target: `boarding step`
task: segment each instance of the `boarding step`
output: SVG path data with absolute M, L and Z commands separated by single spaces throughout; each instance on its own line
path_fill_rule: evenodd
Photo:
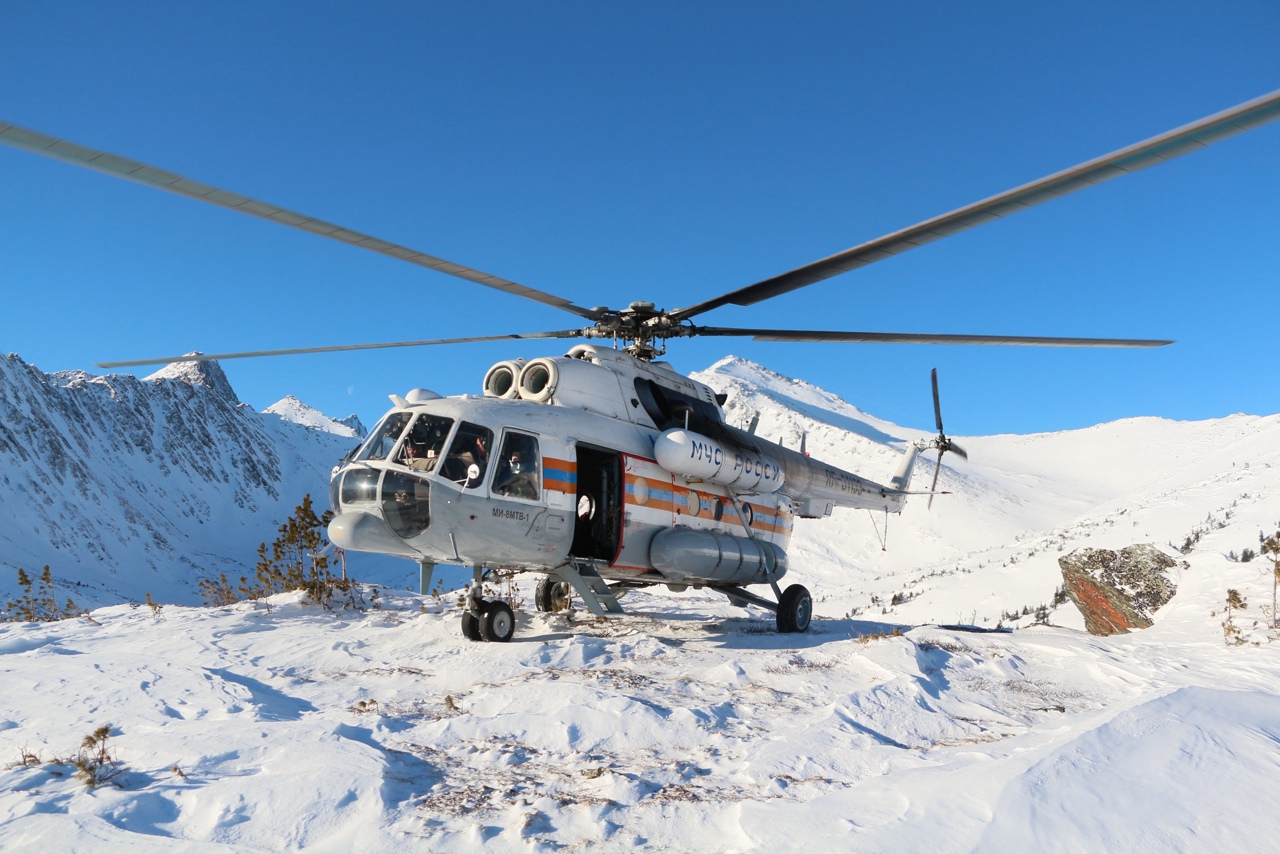
M 557 568 L 556 573 L 573 588 L 593 615 L 602 616 L 609 614 L 620 614 L 624 612 L 614 592 L 600 575 L 595 566 L 595 561 L 590 559 L 574 559 L 568 564 Z

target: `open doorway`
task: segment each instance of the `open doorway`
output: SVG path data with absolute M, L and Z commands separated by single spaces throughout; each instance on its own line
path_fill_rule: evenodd
M 621 545 L 623 506 L 622 463 L 620 453 L 583 445 L 577 445 L 577 496 L 575 525 L 571 553 L 574 557 L 593 558 L 611 563 L 615 560 Z

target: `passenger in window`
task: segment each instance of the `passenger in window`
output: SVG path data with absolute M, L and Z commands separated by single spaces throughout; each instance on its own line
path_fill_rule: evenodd
M 522 453 L 518 451 L 500 463 L 499 475 L 495 481 L 495 492 L 504 495 L 533 500 L 539 498 L 539 485 L 536 471 L 522 459 Z
M 540 495 L 540 477 L 537 440 L 532 436 L 516 433 L 509 433 L 505 440 L 494 483 L 495 494 L 537 501 Z

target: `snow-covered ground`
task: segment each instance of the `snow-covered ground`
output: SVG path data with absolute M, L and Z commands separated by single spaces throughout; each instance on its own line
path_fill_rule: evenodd
M 1261 609 L 1272 597 L 1264 562 L 1227 559 L 1280 527 L 1280 417 L 1234 416 L 1195 424 L 1140 418 L 1057 435 L 958 437 L 971 462 L 947 457 L 931 513 L 914 500 L 901 517 L 879 518 L 848 512 L 797 526 L 789 577 L 816 592 L 817 619 L 808 635 L 777 635 L 769 615 L 700 593 L 632 593 L 621 619 L 537 614 L 526 583 L 515 639 L 508 645 L 465 642 L 454 601 L 382 589 L 364 610 L 325 611 L 294 594 L 218 609 L 111 605 L 82 620 L 0 626 L 0 760 L 16 763 L 0 773 L 0 849 L 94 850 L 116 847 L 264 850 L 767 850 L 935 851 L 1268 850 L 1280 828 L 1280 657 Z M 890 473 L 905 441 L 923 434 L 881 421 L 815 388 L 727 359 L 701 377 L 731 395 L 730 417 L 795 447 L 804 432 L 812 454 L 880 479 Z M 1112 638 L 1091 638 L 1070 603 L 1052 610 L 1048 627 L 1006 615 L 1049 602 L 1061 580 L 1056 558 L 1081 546 L 1116 548 L 1151 541 L 1183 561 L 1177 594 L 1150 629 Z M 123 763 L 115 784 L 88 789 L 50 759 L 74 754 L 82 739 L 103 723 L 114 727 L 109 749 Z M 1222 608 L 1228 587 L 1239 590 L 1250 606 L 1234 617 L 1246 644 L 1225 645 Z M 1013 632 L 977 633 L 937 627 L 958 622 L 993 628 L 1001 622 Z M 17 765 L 23 750 L 46 764 Z

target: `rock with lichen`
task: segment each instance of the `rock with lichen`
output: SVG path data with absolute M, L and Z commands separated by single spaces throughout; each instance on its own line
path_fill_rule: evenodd
M 1078 549 L 1058 559 L 1067 594 L 1083 614 L 1087 630 L 1093 635 L 1108 636 L 1151 626 L 1156 612 L 1171 600 L 1177 589 L 1176 578 L 1178 562 L 1150 544 L 1138 544 L 1116 551 L 1105 549 Z

